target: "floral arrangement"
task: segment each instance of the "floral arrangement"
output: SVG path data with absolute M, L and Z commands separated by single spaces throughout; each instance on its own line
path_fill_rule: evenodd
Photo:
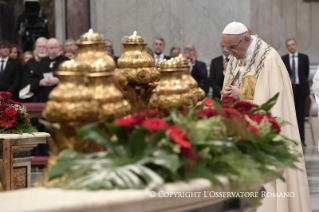
M 279 134 L 282 127 L 269 111 L 276 102 L 278 94 L 261 106 L 242 101 L 236 101 L 231 97 L 226 96 L 221 100 L 207 100 L 200 109 L 193 109 L 187 112 L 172 111 L 170 117 L 161 120 L 156 111 L 147 111 L 121 118 L 112 123 L 105 123 L 102 127 L 95 124 L 90 124 L 83 127 L 78 134 L 79 138 L 94 140 L 104 147 L 106 151 L 87 154 L 80 153 L 65 149 L 59 156 L 57 163 L 49 172 L 49 180 L 53 180 L 51 186 L 71 189 L 134 189 L 148 187 L 154 189 L 167 182 L 200 178 L 209 179 L 213 185 L 222 185 L 219 180 L 219 176 L 227 177 L 234 189 L 247 189 L 257 182 L 263 183 L 270 179 L 279 178 L 284 179 L 279 169 L 290 168 L 296 168 L 294 164 L 301 157 L 292 150 L 297 143 Z
M 8 134 L 12 133 L 19 134 L 28 133 L 32 133 L 37 131 L 30 123 L 30 117 L 25 107 L 21 103 L 11 100 L 12 94 L 9 92 L 0 92 L 0 133 L 3 134 Z

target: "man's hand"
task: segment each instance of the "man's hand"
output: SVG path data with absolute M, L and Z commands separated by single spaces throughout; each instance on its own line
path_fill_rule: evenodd
M 50 82 L 48 79 L 41 79 L 40 82 L 40 86 L 45 87 L 49 86 Z
M 226 95 L 234 97 L 237 100 L 239 100 L 239 94 L 240 90 L 236 87 L 231 85 L 226 87 L 221 91 L 221 95 Z
M 52 77 L 54 78 L 50 78 L 49 81 L 51 86 L 54 85 L 58 84 L 59 83 L 59 79 L 56 77 Z

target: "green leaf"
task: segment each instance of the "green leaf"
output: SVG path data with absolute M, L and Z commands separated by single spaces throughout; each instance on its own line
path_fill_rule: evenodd
M 114 143 L 110 140 L 110 137 L 95 124 L 87 124 L 80 129 L 77 135 L 79 137 L 77 138 L 85 139 L 89 139 L 94 141 L 98 143 L 104 147 L 108 149 L 108 151 L 116 152 L 115 149 Z
M 122 126 L 113 124 L 111 123 L 104 123 L 104 124 L 112 133 L 116 135 L 120 143 L 121 142 L 125 142 L 127 141 L 126 128 Z
M 146 134 L 149 132 L 148 129 L 144 128 L 137 128 L 132 131 L 128 138 L 129 152 L 131 157 L 136 158 L 142 157 L 144 152 L 146 151 L 148 145 L 147 144 L 145 140 Z
M 261 110 L 263 111 L 267 111 L 266 112 L 270 110 L 276 103 L 279 96 L 279 93 L 278 93 L 275 95 L 265 103 L 256 108 L 252 109 L 253 114 L 254 113 Z

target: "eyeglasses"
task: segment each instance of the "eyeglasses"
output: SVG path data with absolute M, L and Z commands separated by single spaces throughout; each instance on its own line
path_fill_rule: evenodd
M 239 45 L 243 39 L 242 37 L 241 39 L 237 45 L 236 47 L 228 48 L 224 47 L 223 50 L 227 52 L 233 51 L 232 52 L 236 50 L 236 49 Z

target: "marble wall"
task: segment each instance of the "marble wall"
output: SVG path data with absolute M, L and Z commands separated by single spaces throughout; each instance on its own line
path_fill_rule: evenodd
M 286 44 L 285 43 L 287 38 L 296 38 L 298 46 L 298 51 L 309 55 L 311 65 L 319 65 L 319 24 L 318 26 L 319 18 L 319 2 L 307 2 L 300 0 L 251 0 L 251 25 L 254 33 L 258 34 L 260 37 L 271 45 L 282 55 L 287 54 Z
M 169 54 L 169 50 L 173 45 L 182 48 L 189 43 L 194 44 L 198 52 L 198 59 L 204 61 L 209 67 L 211 59 L 221 54 L 219 45 L 223 28 L 230 22 L 235 20 L 242 22 L 247 26 L 251 26 L 251 12 L 246 9 L 251 7 L 251 0 L 213 0 L 163 0 L 159 1 L 141 0 L 119 0 L 115 1 L 109 0 L 90 0 L 91 26 L 93 30 L 103 34 L 105 38 L 112 40 L 116 55 L 121 55 L 120 42 L 123 35 L 131 35 L 135 31 L 145 38 L 145 42 L 151 46 L 154 38 L 159 37 L 164 37 L 166 44 L 165 55 Z

